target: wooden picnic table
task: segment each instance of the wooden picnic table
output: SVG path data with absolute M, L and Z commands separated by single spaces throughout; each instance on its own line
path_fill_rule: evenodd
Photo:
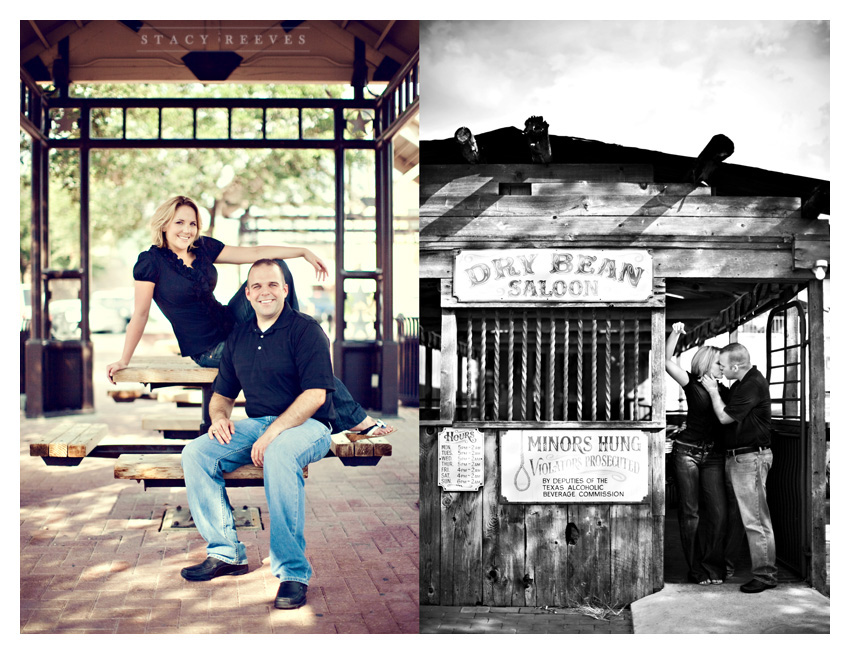
M 115 468 L 115 477 L 121 479 L 134 479 L 148 486 L 183 486 L 180 454 L 184 444 L 123 444 L 91 446 L 80 454 L 60 454 L 67 437 L 58 431 L 44 442 L 31 446 L 32 456 L 42 456 L 48 465 L 77 465 L 84 457 L 101 457 L 118 458 Z M 199 427 L 199 435 L 207 433 L 210 425 L 209 404 L 212 394 L 212 385 L 219 370 L 199 366 L 189 357 L 169 356 L 134 357 L 129 366 L 113 375 L 115 382 L 136 382 L 150 385 L 151 389 L 170 386 L 198 387 L 203 391 L 202 422 Z M 383 458 L 392 454 L 392 445 L 383 437 L 363 439 L 342 434 L 333 434 L 331 447 L 326 456 L 338 458 L 345 466 L 374 466 Z M 262 469 L 249 465 L 225 476 L 228 484 L 242 486 L 263 485 Z M 171 428 L 177 432 L 186 430 L 172 417 L 169 424 L 158 421 L 158 429 Z
M 180 386 L 200 388 L 202 392 L 202 419 L 197 433 L 202 434 L 207 432 L 211 424 L 209 405 L 212 395 L 212 385 L 218 372 L 217 368 L 205 368 L 198 365 L 190 357 L 168 356 L 133 357 L 128 367 L 115 373 L 112 378 L 117 382 L 136 382 L 150 385 L 150 389 L 172 386 Z

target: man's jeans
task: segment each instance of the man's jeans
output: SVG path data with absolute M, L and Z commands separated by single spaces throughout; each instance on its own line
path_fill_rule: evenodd
M 774 458 L 770 449 L 762 451 L 726 457 L 726 473 L 733 487 L 741 517 L 746 533 L 752 564 L 752 571 L 754 578 L 771 585 L 777 584 L 777 575 L 775 543 L 766 494 L 766 479 Z
M 708 577 L 717 580 L 724 580 L 726 571 L 724 560 L 725 533 L 727 514 L 727 502 L 724 475 L 724 458 L 721 453 L 687 448 L 674 444 L 674 472 L 678 493 L 678 519 L 681 541 L 692 581 L 699 581 Z M 702 512 L 700 512 L 700 499 L 702 499 Z
M 304 424 L 280 433 L 266 449 L 263 463 L 265 492 L 270 514 L 270 560 L 272 573 L 282 581 L 296 581 L 307 585 L 313 572 L 305 554 L 304 524 L 305 520 L 305 493 L 302 467 L 323 459 L 331 444 L 330 431 L 326 424 L 309 418 Z M 190 510 L 200 535 L 207 541 L 207 555 L 232 564 L 247 564 L 246 547 L 239 542 L 222 474 L 251 463 L 251 450 L 254 443 L 278 416 L 235 421 L 235 431 L 229 444 L 224 445 L 204 434 L 186 445 L 181 456 Z

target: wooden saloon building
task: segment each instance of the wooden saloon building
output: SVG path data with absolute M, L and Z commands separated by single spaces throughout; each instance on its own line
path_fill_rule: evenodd
M 420 255 L 423 378 L 420 418 L 421 554 L 421 604 L 516 606 L 562 606 L 591 599 L 620 606 L 662 589 L 664 583 L 665 435 L 683 417 L 665 410 L 665 340 L 673 321 L 686 322 L 685 350 L 725 333 L 731 342 L 752 317 L 770 313 L 764 344 L 774 412 L 774 463 L 768 485 L 780 564 L 822 591 L 826 585 L 825 504 L 827 423 L 825 401 L 824 279 L 829 263 L 829 182 L 722 162 L 735 150 L 731 140 L 718 134 L 698 156 L 687 157 L 549 134 L 545 120 L 531 117 L 522 131 L 511 127 L 477 135 L 462 127 L 453 138 L 421 143 Z

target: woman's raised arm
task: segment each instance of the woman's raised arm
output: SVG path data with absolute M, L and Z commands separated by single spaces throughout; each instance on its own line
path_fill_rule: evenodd
M 124 346 L 121 358 L 107 366 L 107 375 L 111 383 L 115 384 L 113 377 L 114 373 L 127 367 L 132 356 L 141 338 L 148 319 L 155 286 L 154 282 L 140 281 L 135 281 L 134 298 L 134 311 L 126 330 Z
M 673 359 L 677 343 L 680 335 L 684 333 L 684 323 L 678 322 L 673 324 L 671 333 L 666 342 L 666 348 L 665 367 L 666 371 L 679 385 L 683 387 L 687 385 L 689 381 L 688 375 Z
M 329 273 L 327 268 L 323 261 L 310 250 L 302 247 L 276 246 L 254 246 L 250 247 L 240 246 L 229 246 L 225 245 L 214 262 L 215 263 L 248 264 L 264 258 L 273 259 L 290 259 L 302 257 L 312 265 L 316 271 L 316 278 L 320 281 L 325 281 Z

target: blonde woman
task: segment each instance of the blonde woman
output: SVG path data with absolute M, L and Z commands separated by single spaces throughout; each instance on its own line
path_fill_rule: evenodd
M 666 346 L 666 371 L 684 390 L 687 402 L 687 415 L 684 429 L 678 433 L 673 448 L 674 474 L 678 495 L 678 520 L 681 540 L 689 570 L 689 581 L 703 585 L 724 583 L 727 568 L 724 557 L 727 516 L 727 495 L 724 470 L 725 462 L 723 438 L 724 429 L 714 412 L 710 396 L 699 380 L 704 374 L 720 379 L 719 349 L 711 346 L 701 346 L 693 356 L 690 373 L 684 370 L 674 361 L 675 348 L 681 335 L 685 333 L 683 322 L 673 324 Z M 699 530 L 701 520 L 706 524 Z
M 218 302 L 213 294 L 217 281 L 217 272 L 214 264 L 248 264 L 264 258 L 278 260 L 290 291 L 285 302 L 298 311 L 298 304 L 291 272 L 283 260 L 302 257 L 314 267 L 317 279 L 322 281 L 327 278 L 328 270 L 323 261 L 307 248 L 280 246 L 231 247 L 211 237 L 201 236 L 202 226 L 197 203 L 185 196 L 174 196 L 158 207 L 151 220 L 153 245 L 139 256 L 134 268 L 135 292 L 133 316 L 128 324 L 121 358 L 107 366 L 107 375 L 112 384 L 114 373 L 127 367 L 144 331 L 153 300 L 172 325 L 182 356 L 189 356 L 202 367 L 218 367 L 226 340 L 235 324 L 253 320 L 255 314 L 246 296 L 244 284 L 225 306 Z M 393 432 L 395 428 L 368 416 L 340 380 L 336 379 L 333 400 L 336 417 L 332 422 L 334 433 L 347 431 L 378 437 Z

